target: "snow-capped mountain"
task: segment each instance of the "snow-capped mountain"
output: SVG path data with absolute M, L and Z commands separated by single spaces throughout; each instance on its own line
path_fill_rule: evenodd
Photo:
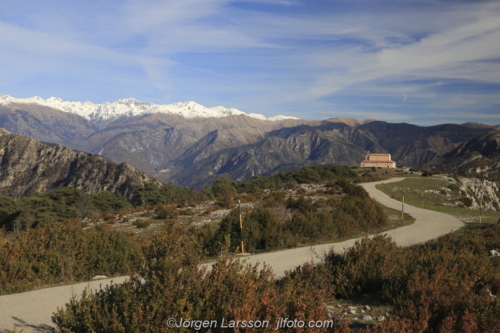
M 252 113 L 248 114 L 233 108 L 227 108 L 220 106 L 209 108 L 191 101 L 164 105 L 158 105 L 151 103 L 139 101 L 133 98 L 121 99 L 111 103 L 107 102 L 100 104 L 95 104 L 88 101 L 84 102 L 77 102 L 65 101 L 59 98 L 53 97 L 46 99 L 37 96 L 28 98 L 16 98 L 6 95 L 0 95 L 0 104 L 20 103 L 25 104 L 36 104 L 71 113 L 76 114 L 97 123 L 108 122 L 123 116 L 129 117 L 144 114 L 157 113 L 174 114 L 189 118 L 201 117 L 204 118 L 220 118 L 235 115 L 244 115 L 259 119 L 273 121 L 281 121 L 287 119 L 298 119 L 294 117 L 280 115 L 268 118 L 260 114 Z

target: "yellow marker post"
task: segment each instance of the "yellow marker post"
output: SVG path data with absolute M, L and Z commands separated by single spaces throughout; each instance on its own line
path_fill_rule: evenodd
M 401 223 L 403 223 L 404 219 L 404 193 L 403 195 L 402 200 L 402 204 L 401 219 Z
M 239 213 L 240 231 L 240 238 L 241 254 L 242 254 L 246 253 L 244 251 L 243 232 L 242 217 L 241 205 L 241 201 L 239 200 L 238 200 L 239 206 Z
M 479 223 L 482 223 L 482 199 L 479 200 L 480 214 L 479 219 Z

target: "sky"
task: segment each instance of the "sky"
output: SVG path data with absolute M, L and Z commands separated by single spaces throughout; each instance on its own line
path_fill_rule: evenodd
M 19 98 L 36 96 L 61 98 L 70 101 L 110 102 L 129 97 L 158 104 L 193 101 L 208 107 L 220 106 L 271 116 L 282 114 L 307 119 L 325 119 L 333 117 L 350 117 L 427 125 L 473 121 L 497 125 L 500 121 L 500 1 L 422 0 L 170 0 L 87 1 L 75 0 L 1 0 L 0 5 L 0 93 Z

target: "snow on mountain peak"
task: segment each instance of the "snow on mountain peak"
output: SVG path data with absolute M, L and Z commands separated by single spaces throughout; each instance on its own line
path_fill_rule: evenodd
M 286 119 L 298 119 L 294 117 L 282 116 L 278 116 L 267 118 L 263 115 L 252 113 L 248 114 L 236 109 L 219 106 L 208 108 L 192 101 L 181 102 L 165 105 L 157 105 L 152 103 L 139 101 L 131 97 L 117 100 L 111 103 L 107 102 L 100 104 L 95 104 L 89 101 L 81 102 L 75 102 L 65 101 L 60 98 L 52 97 L 46 99 L 36 96 L 28 98 L 20 99 L 5 95 L 0 94 L 0 104 L 20 103 L 27 104 L 36 104 L 79 115 L 89 120 L 99 123 L 109 122 L 123 116 L 135 116 L 143 114 L 157 113 L 176 114 L 188 118 L 193 118 L 197 117 L 208 118 L 212 117 L 219 118 L 235 115 L 244 115 L 262 120 L 279 121 Z

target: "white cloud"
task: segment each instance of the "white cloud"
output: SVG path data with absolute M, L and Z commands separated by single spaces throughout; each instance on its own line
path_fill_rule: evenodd
M 442 31 L 436 31 L 417 41 L 404 45 L 387 46 L 376 52 L 367 52 L 359 47 L 348 48 L 337 52 L 332 51 L 317 59 L 321 60 L 330 57 L 330 59 L 324 60 L 323 64 L 332 68 L 331 72 L 323 75 L 307 93 L 312 98 L 323 96 L 345 89 L 353 84 L 363 82 L 372 82 L 377 85 L 376 80 L 387 79 L 409 78 L 420 79 L 442 77 L 481 80 L 488 80 L 494 82 L 500 82 L 500 67 L 495 63 L 485 61 L 500 58 L 500 22 L 498 18 L 500 14 L 500 3 L 490 4 L 476 7 L 476 11 L 465 13 L 460 10 L 457 14 L 452 12 L 451 16 L 462 17 L 461 22 L 467 22 L 460 26 L 442 27 Z M 343 74 L 338 68 L 344 69 Z

